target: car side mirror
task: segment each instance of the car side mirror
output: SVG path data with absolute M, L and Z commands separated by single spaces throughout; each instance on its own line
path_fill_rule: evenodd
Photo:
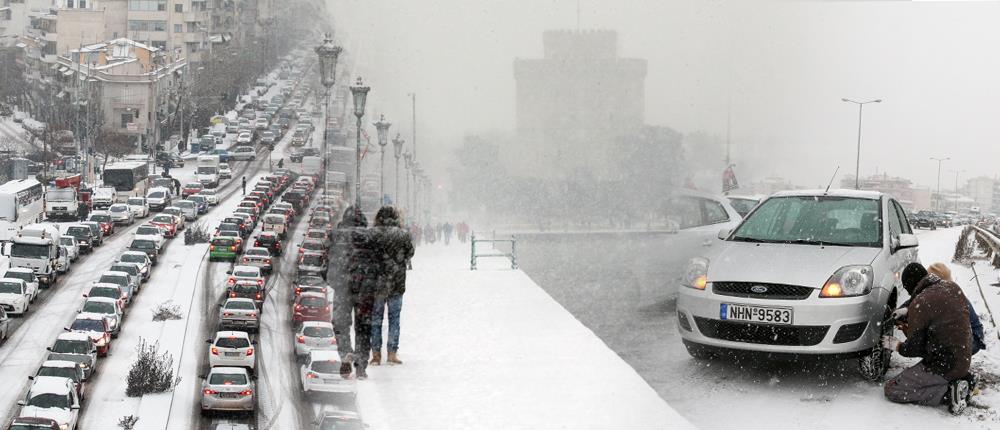
M 52 352 L 52 348 L 50 347 L 46 347 L 46 351 L 51 352 Z
M 901 249 L 912 248 L 917 247 L 919 243 L 918 239 L 915 235 L 911 234 L 900 234 L 897 240 L 898 240 L 897 249 Z
M 75 404 L 70 407 L 71 410 L 78 410 L 80 409 L 80 405 L 79 404 Z
M 25 406 L 26 404 L 27 403 L 23 400 L 21 400 L 17 402 L 17 405 L 21 406 Z
M 232 270 L 227 270 L 226 273 L 227 274 L 231 275 L 232 274 Z
M 206 375 L 205 375 L 198 375 L 199 378 L 203 380 L 208 378 L 207 377 Z
M 35 378 L 35 376 L 31 375 L 30 376 L 29 374 L 28 379 L 33 381 Z
M 252 340 L 251 343 L 252 345 L 256 345 L 259 343 L 255 340 Z
M 206 342 L 207 343 L 211 344 L 214 341 L 211 339 L 207 339 Z
M 70 332 L 72 330 L 68 327 L 64 327 L 64 329 L 63 327 L 64 331 Z
M 722 240 L 726 240 L 731 234 L 732 233 L 732 229 L 723 229 L 719 231 L 717 235 L 718 239 Z

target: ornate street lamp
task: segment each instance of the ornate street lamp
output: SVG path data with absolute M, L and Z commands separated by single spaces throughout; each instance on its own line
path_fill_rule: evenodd
M 377 133 L 378 143 L 380 147 L 380 198 L 380 207 L 385 194 L 384 189 L 384 163 L 385 147 L 388 143 L 388 131 L 391 125 L 392 124 L 386 121 L 384 115 L 380 115 L 379 121 L 372 124 L 376 127 Z
M 403 154 L 404 162 L 404 166 L 408 172 L 405 173 L 406 179 L 406 207 L 407 211 L 411 211 L 412 207 L 410 196 L 410 172 L 413 167 L 412 155 L 409 151 Z
M 327 148 L 328 140 L 328 133 L 329 109 L 330 89 L 335 83 L 337 62 L 339 55 L 342 51 L 341 47 L 334 45 L 331 34 L 327 33 L 322 44 L 314 49 L 318 56 L 321 84 L 325 87 L 324 102 L 324 127 L 322 147 L 322 172 L 319 173 L 323 183 L 324 196 L 328 194 L 327 167 L 327 161 L 329 156 Z
M 356 154 L 355 198 L 355 209 L 361 212 L 361 137 L 362 119 L 364 115 L 367 95 L 371 88 L 364 85 L 360 75 L 357 79 L 356 84 L 350 87 L 352 93 L 354 104 L 354 113 L 357 119 Z
M 399 161 L 402 154 L 403 147 L 405 140 L 401 138 L 401 136 L 398 132 L 397 135 L 393 140 L 395 161 L 395 188 L 393 198 L 397 207 L 401 205 L 398 198 L 399 184 Z

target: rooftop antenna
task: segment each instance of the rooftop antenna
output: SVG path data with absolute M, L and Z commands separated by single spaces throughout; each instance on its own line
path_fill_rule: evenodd
M 827 186 L 825 192 L 824 190 L 824 195 L 828 194 L 829 190 L 832 185 L 832 183 L 834 180 L 836 176 L 836 175 L 839 171 L 839 165 L 838 165 L 830 181 Z

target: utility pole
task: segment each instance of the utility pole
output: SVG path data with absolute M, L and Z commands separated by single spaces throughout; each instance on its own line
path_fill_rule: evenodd
M 412 156 L 415 161 L 416 159 L 416 142 L 417 144 L 416 135 L 416 100 L 415 102 L 416 97 L 415 93 L 410 93 L 412 105 Z
M 860 102 L 845 98 L 841 98 L 843 102 L 851 103 L 857 105 L 859 109 L 858 114 L 857 152 L 856 165 L 856 185 L 855 189 L 860 189 L 860 158 L 862 122 L 863 106 L 870 103 L 881 103 L 882 99 L 877 99 L 868 101 Z
M 957 215 L 959 211 L 959 204 L 958 206 L 959 194 L 958 184 L 960 174 L 966 172 L 966 170 L 956 170 L 952 172 L 956 173 L 955 174 L 955 190 L 954 209 Z
M 941 202 L 941 170 L 942 162 L 945 161 L 950 160 L 950 157 L 940 158 L 930 157 L 930 160 L 938 161 L 937 184 L 937 198 L 935 201 L 935 209 L 940 210 Z

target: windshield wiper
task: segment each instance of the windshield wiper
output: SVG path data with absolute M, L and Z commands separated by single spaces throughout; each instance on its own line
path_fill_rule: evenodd
M 798 239 L 790 241 L 786 243 L 797 244 L 813 245 L 828 246 L 844 246 L 846 247 L 855 246 L 854 244 L 838 242 L 827 241 L 821 240 L 815 240 Z
M 737 236 L 735 236 L 730 239 L 733 241 L 740 241 L 752 243 L 768 243 L 772 241 L 770 241 L 762 239 L 747 237 Z

